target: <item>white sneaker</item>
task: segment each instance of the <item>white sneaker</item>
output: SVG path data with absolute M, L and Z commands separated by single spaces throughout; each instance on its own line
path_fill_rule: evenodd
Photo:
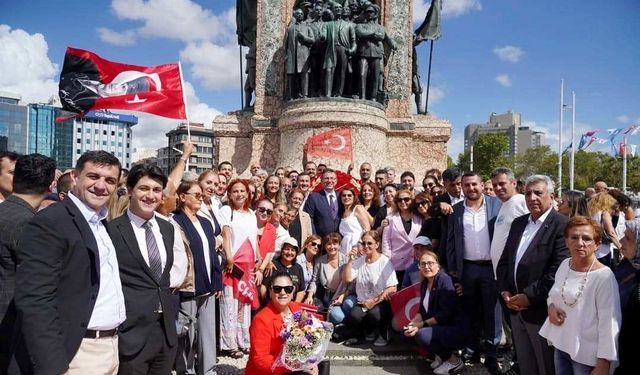
M 443 375 L 456 374 L 460 372 L 464 367 L 464 362 L 461 360 L 459 358 L 457 363 L 452 363 L 448 361 L 444 361 L 440 366 L 435 369 L 434 370 L 434 374 L 439 375 Z
M 441 365 L 442 363 L 442 359 L 437 355 L 435 355 L 435 357 L 433 361 L 432 361 L 430 365 L 431 369 L 435 369 Z
M 381 335 L 377 337 L 378 338 L 374 341 L 373 345 L 377 347 L 383 347 L 387 345 L 388 344 L 388 340 L 386 339 Z

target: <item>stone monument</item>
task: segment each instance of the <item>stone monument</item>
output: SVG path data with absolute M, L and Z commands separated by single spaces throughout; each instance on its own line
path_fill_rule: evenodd
M 255 43 L 247 45 L 256 57 L 250 56 L 256 72 L 248 72 L 255 92 L 255 104 L 249 97 L 243 110 L 217 116 L 213 121 L 216 161 L 231 160 L 239 174 L 247 175 L 250 164 L 257 163 L 270 170 L 278 166 L 290 166 L 300 171 L 303 160 L 311 160 L 345 171 L 350 161 L 305 156 L 305 145 L 309 137 L 337 128 L 349 128 L 352 134 L 353 162 L 356 166 L 366 161 L 378 168 L 392 166 L 399 171 L 411 170 L 419 177 L 429 168 L 446 169 L 447 145 L 451 132 L 450 122 L 428 115 L 412 115 L 412 55 L 413 51 L 412 2 L 405 0 L 328 0 L 257 0 L 255 28 L 243 26 L 255 33 Z M 351 53 L 351 48 L 339 47 L 339 52 L 346 50 L 351 59 L 347 76 L 342 82 L 334 80 L 343 76 L 332 71 L 334 88 L 322 83 L 322 92 L 314 92 L 289 98 L 288 78 L 286 62 L 287 34 L 292 35 L 292 22 L 295 8 L 304 10 L 305 22 L 322 22 L 312 12 L 325 12 L 325 19 L 333 25 L 309 25 L 321 31 L 312 38 L 327 41 L 327 33 L 342 28 L 340 19 L 353 19 L 356 25 L 372 21 L 371 6 L 380 25 L 374 29 L 377 36 L 375 47 L 385 51 L 382 59 L 369 59 L 369 71 L 379 71 L 380 75 L 373 78 L 369 72 L 367 86 L 375 85 L 379 92 L 374 98 L 361 93 L 362 84 L 357 53 Z M 343 8 L 356 9 L 370 9 L 358 19 L 350 9 L 345 16 L 341 12 Z M 335 33 L 336 44 L 351 46 L 352 40 L 339 41 L 340 35 Z M 336 81 L 344 86 L 341 93 L 334 89 Z M 323 60 L 309 65 L 323 67 Z M 308 80 L 315 80 L 313 69 Z M 298 22 L 301 17 L 298 13 L 294 22 Z M 327 82 L 324 75 L 318 82 Z M 344 61 L 338 64 L 340 73 Z M 378 61 L 380 66 L 370 66 Z M 350 31 L 343 35 L 350 38 Z

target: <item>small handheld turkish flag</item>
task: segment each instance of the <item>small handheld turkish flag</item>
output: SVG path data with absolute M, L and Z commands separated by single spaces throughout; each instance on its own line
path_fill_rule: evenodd
M 177 119 L 186 119 L 186 113 L 180 69 L 178 64 L 168 64 L 150 67 L 138 66 L 119 63 L 106 60 L 91 52 L 73 48 L 67 48 L 59 85 L 59 95 L 64 109 L 71 112 L 82 113 L 92 110 L 107 109 L 115 109 L 145 112 L 165 117 Z
M 400 329 L 408 324 L 416 314 L 418 314 L 420 310 L 420 303 L 421 283 L 416 283 L 392 295 L 390 301 L 393 314 L 393 327 Z
M 314 135 L 308 138 L 306 146 L 306 152 L 308 156 L 327 157 L 338 159 L 350 160 L 352 157 L 352 138 L 351 129 L 347 128 L 339 128 Z

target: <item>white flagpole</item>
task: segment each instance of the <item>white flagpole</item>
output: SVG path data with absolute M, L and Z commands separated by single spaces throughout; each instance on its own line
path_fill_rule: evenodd
M 474 147 L 473 143 L 470 147 L 470 170 L 473 171 L 474 169 Z
M 575 93 L 576 92 L 572 91 L 572 113 L 571 136 L 571 143 L 570 166 L 569 174 L 570 180 L 570 190 L 574 190 L 574 178 L 575 156 L 575 122 L 576 110 L 575 106 L 576 100 Z
M 557 197 L 562 197 L 562 156 L 563 148 L 562 150 L 563 136 L 563 119 L 564 103 L 563 99 L 564 81 L 565 80 L 561 79 L 560 92 L 560 107 L 559 130 L 558 157 L 558 170 L 557 193 Z
M 623 156 L 622 187 L 622 192 L 626 194 L 627 188 L 627 138 L 626 134 L 623 138 Z
M 190 124 L 188 112 L 188 108 L 186 96 L 186 91 L 182 70 L 181 63 L 180 61 L 178 62 L 183 96 L 183 100 L 185 109 L 185 113 L 188 139 L 191 142 Z M 188 170 L 190 159 L 190 157 L 186 159 L 185 165 L 185 169 Z

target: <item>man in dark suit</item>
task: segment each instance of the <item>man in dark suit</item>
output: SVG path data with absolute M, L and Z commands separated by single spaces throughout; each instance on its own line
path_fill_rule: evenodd
M 310 215 L 315 232 L 322 237 L 330 233 L 338 231 L 342 209 L 342 206 L 334 189 L 337 182 L 337 176 L 334 170 L 326 169 L 322 176 L 323 191 L 318 192 L 314 192 L 310 194 L 306 202 L 303 210 Z
M 23 366 L 19 371 L 10 369 L 10 373 L 35 374 L 115 374 L 118 368 L 117 329 L 125 319 L 126 313 L 115 250 L 103 223 L 107 215 L 106 206 L 110 196 L 115 192 L 120 174 L 120 164 L 117 158 L 105 151 L 88 151 L 80 157 L 73 173 L 77 183 L 66 199 L 39 212 L 25 227 L 18 244 L 15 298 L 15 303 L 18 314 L 18 328 L 24 339 L 25 346 L 16 348 L 15 357 Z
M 162 193 L 167 183 L 167 178 L 157 166 L 138 164 L 132 168 L 127 179 L 127 188 L 131 203 L 126 213 L 110 222 L 107 227 L 116 250 L 127 311 L 127 318 L 120 328 L 119 339 L 119 350 L 120 366 L 118 374 L 153 374 L 162 375 L 171 373 L 176 347 L 177 337 L 175 321 L 176 309 L 170 288 L 170 271 L 173 265 L 175 236 L 173 224 L 155 216 L 155 210 L 162 200 Z
M 464 196 L 462 192 L 462 173 L 460 169 L 456 168 L 450 168 L 445 170 L 442 174 L 443 181 L 447 192 L 437 196 L 433 199 L 433 203 L 429 209 L 430 216 L 440 221 L 440 232 L 444 239 L 437 250 L 440 258 L 442 267 L 447 269 L 446 248 L 446 240 L 448 225 L 447 217 L 453 212 L 453 205 L 464 200 Z
M 0 337 L 0 374 L 7 373 L 12 351 L 13 332 L 16 318 L 16 312 L 13 300 L 15 283 L 16 251 L 23 228 L 36 213 L 38 208 L 47 195 L 55 174 L 56 165 L 54 160 L 39 154 L 33 154 L 18 157 L 15 166 L 15 172 L 12 185 L 14 190 L 0 206 Z
M 479 340 L 483 343 L 485 354 L 485 360 L 484 364 L 490 373 L 499 373 L 499 368 L 497 362 L 497 346 L 500 334 L 496 332 L 495 315 L 495 308 L 497 300 L 494 274 L 490 254 L 490 243 L 492 235 L 492 227 L 489 223 L 497 216 L 502 203 L 496 198 L 483 195 L 484 187 L 481 177 L 474 172 L 466 172 L 462 177 L 462 187 L 465 199 L 453 206 L 453 213 L 448 216 L 448 230 L 446 248 L 448 271 L 454 279 L 454 283 L 461 285 L 462 303 L 465 309 L 472 317 L 472 338 L 465 357 L 471 361 L 479 360 Z
M 552 207 L 554 183 L 548 176 L 534 175 L 527 179 L 525 185 L 525 201 L 530 214 L 518 217 L 512 223 L 503 253 L 497 267 L 497 285 L 504 304 L 510 313 L 512 332 L 520 368 L 520 373 L 524 375 L 533 374 L 545 375 L 554 374 L 554 356 L 553 349 L 538 333 L 547 316 L 547 299 L 549 291 L 554 284 L 555 274 L 561 262 L 570 255 L 562 234 L 569 218 L 557 213 Z

